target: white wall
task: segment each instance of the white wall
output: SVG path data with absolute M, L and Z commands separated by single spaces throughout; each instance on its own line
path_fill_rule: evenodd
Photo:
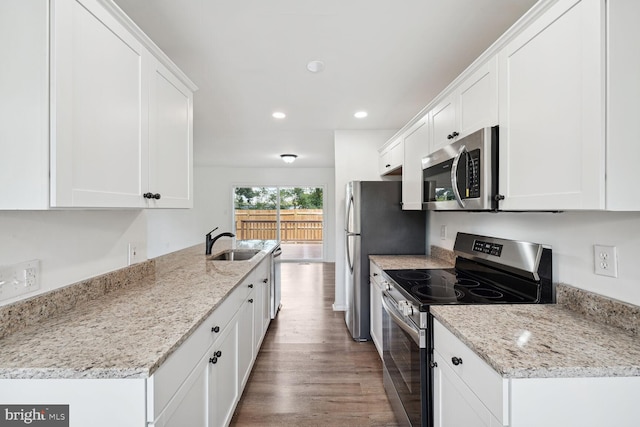
M 43 293 L 91 277 L 124 267 L 128 262 L 128 242 L 142 243 L 139 248 L 142 259 L 146 259 L 145 249 L 146 235 L 146 212 L 139 210 L 115 211 L 0 211 L 0 267 L 34 259 L 40 259 L 41 289 L 25 297 Z M 6 305 L 24 297 L 0 301 L 0 305 Z
M 345 186 L 348 182 L 353 180 L 372 181 L 381 180 L 378 170 L 378 148 L 384 144 L 397 130 L 356 131 L 339 130 L 334 133 L 335 171 L 335 225 L 335 238 L 336 246 L 335 259 L 336 263 L 335 292 L 334 310 L 346 310 L 345 291 L 345 252 L 344 243 L 345 237 L 343 229 L 345 209 Z
M 456 233 L 460 231 L 552 245 L 554 264 L 554 281 L 564 283 L 636 305 L 640 305 L 640 281 L 638 277 L 638 263 L 640 259 L 640 212 L 567 212 L 555 214 L 547 213 L 494 213 L 430 212 L 430 222 L 429 243 L 452 249 Z M 610 278 L 594 274 L 594 244 L 617 246 L 618 254 L 618 278 Z M 443 225 L 447 226 L 447 240 L 441 240 L 440 232 Z
M 233 212 L 232 207 L 233 195 L 232 190 L 234 185 L 241 186 L 321 186 L 325 188 L 325 230 L 324 261 L 331 261 L 335 260 L 334 225 L 334 168 L 296 168 L 292 167 L 274 168 L 237 168 L 214 166 L 198 166 L 196 170 L 196 177 L 194 191 L 195 202 L 194 213 L 194 224 L 187 225 L 183 224 L 192 233 L 193 228 L 197 229 L 197 242 L 204 241 L 204 235 L 215 227 L 220 227 L 218 232 L 231 230 L 233 225 Z M 150 230 L 150 242 L 152 234 Z

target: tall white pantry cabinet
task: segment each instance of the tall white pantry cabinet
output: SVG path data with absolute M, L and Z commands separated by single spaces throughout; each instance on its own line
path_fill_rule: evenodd
M 0 85 L 3 95 L 0 101 L 0 209 L 95 208 L 192 207 L 192 152 L 193 92 L 197 88 L 139 29 L 115 4 L 108 0 L 3 0 L 0 4 L 0 52 L 7 66 L 0 67 Z

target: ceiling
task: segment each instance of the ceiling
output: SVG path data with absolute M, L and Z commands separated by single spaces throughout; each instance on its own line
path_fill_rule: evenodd
M 388 129 L 399 130 L 526 11 L 537 0 L 114 0 L 194 82 L 199 88 L 194 97 L 194 162 L 199 165 L 219 165 L 241 167 L 333 167 L 333 130 Z M 314 59 L 325 62 L 325 70 L 314 75 L 305 66 Z M 286 166 L 278 156 L 283 153 L 296 153 L 299 157 L 295 163 Z M 352 115 L 361 109 L 369 112 L 367 119 L 357 119 Z M 273 111 L 283 111 L 288 117 L 279 120 L 272 118 Z

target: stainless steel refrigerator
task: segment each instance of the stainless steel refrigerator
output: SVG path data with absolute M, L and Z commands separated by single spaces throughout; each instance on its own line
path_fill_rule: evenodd
M 401 206 L 401 181 L 351 181 L 346 186 L 345 239 L 346 243 L 345 278 L 347 308 L 345 314 L 346 324 L 354 340 L 361 341 L 370 340 L 370 322 L 369 255 L 377 254 L 381 255 L 426 254 L 426 211 L 402 211 Z

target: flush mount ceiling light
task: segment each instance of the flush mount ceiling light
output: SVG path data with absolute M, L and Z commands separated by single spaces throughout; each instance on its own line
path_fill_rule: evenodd
M 366 118 L 368 115 L 369 114 L 365 111 L 359 111 L 354 114 L 354 117 L 361 119 L 362 118 Z
M 273 113 L 272 112 L 272 117 L 278 119 L 284 119 L 286 116 L 286 114 L 282 112 L 278 111 L 277 111 Z
M 308 62 L 307 67 L 308 71 L 312 72 L 313 73 L 318 73 L 323 71 L 325 67 L 325 65 L 323 61 L 315 60 Z
M 292 154 L 281 154 L 280 156 L 285 163 L 292 163 L 296 160 L 297 156 L 298 155 Z

